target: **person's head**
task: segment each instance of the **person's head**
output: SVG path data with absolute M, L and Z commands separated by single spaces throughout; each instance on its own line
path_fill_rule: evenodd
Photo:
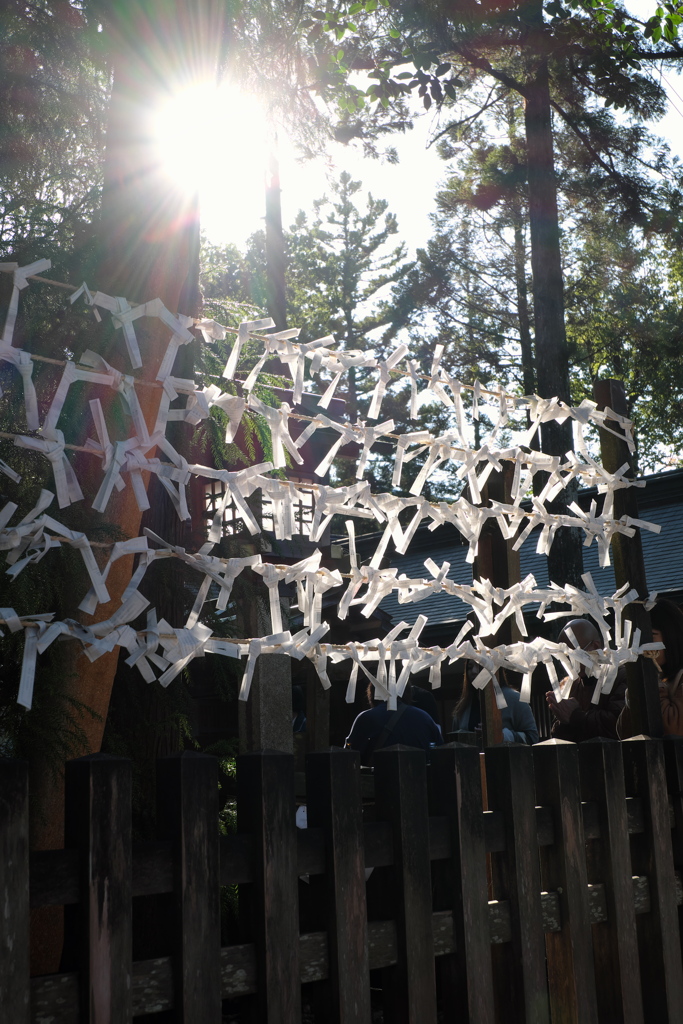
M 366 696 L 369 708 L 384 702 L 384 698 L 376 696 L 375 688 L 372 682 L 368 682 L 366 690 Z M 412 703 L 412 684 L 408 683 L 405 688 L 402 696 L 398 698 L 398 700 L 408 704 Z
M 432 692 L 416 684 L 412 684 L 412 691 L 410 701 L 412 705 L 427 713 L 439 725 L 438 709 L 435 698 Z
M 580 618 L 569 620 L 558 637 L 558 643 L 564 643 L 575 649 L 579 648 L 588 652 L 599 650 L 602 646 L 602 640 L 599 631 L 590 621 Z M 579 669 L 579 675 L 584 679 L 586 674 L 585 668 L 582 664 Z M 570 639 L 568 630 L 571 630 L 575 640 Z
M 665 599 L 659 599 L 650 613 L 654 642 L 664 642 L 665 650 L 656 652 L 655 660 L 665 679 L 672 680 L 683 667 L 683 613 L 679 607 L 672 602 Z

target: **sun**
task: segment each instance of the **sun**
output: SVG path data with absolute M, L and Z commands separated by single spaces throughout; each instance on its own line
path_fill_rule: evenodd
M 192 84 L 170 95 L 154 113 L 152 120 L 152 135 L 159 162 L 176 186 L 190 194 L 199 193 L 202 226 L 211 240 L 221 241 L 244 238 L 261 227 L 264 213 L 264 183 L 268 151 L 268 125 L 265 112 L 256 99 L 228 83 L 202 82 Z

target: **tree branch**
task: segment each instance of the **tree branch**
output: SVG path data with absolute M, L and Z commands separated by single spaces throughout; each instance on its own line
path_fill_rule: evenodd
M 477 120 L 484 112 L 494 106 L 503 98 L 498 92 L 493 99 L 490 99 L 494 92 L 494 87 L 492 87 L 485 103 L 476 111 L 471 115 L 454 122 L 449 123 L 443 130 L 438 133 L 429 141 L 428 148 L 449 132 L 466 124 Z

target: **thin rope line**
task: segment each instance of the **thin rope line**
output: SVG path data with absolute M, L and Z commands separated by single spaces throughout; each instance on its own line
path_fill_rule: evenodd
M 78 290 L 76 286 L 44 277 L 40 275 L 27 275 L 27 280 L 33 280 L 73 292 Z M 494 397 L 522 398 L 505 391 L 494 391 L 480 386 L 478 390 L 480 394 L 488 395 Z M 29 353 L 30 357 L 35 360 L 49 362 L 59 365 L 67 365 L 62 361 L 49 359 Z M 412 379 L 412 375 L 392 368 L 389 372 L 399 378 Z M 269 336 L 260 334 L 251 333 L 248 337 L 265 342 L 270 340 Z M 220 328 L 227 332 L 235 335 L 239 334 L 239 329 L 220 324 Z M 136 378 L 135 383 L 141 383 L 147 386 L 153 386 L 162 387 L 163 385 L 149 381 L 139 381 Z M 416 377 L 423 380 L 431 381 L 432 377 L 426 374 L 418 373 Z M 463 388 L 475 392 L 475 385 L 461 384 Z M 13 269 L 5 268 L 0 268 L 5 273 L 13 273 Z M 206 318 L 193 318 L 196 325 Z M 129 303 L 132 308 L 140 305 L 140 303 Z M 218 375 L 206 374 L 221 379 Z

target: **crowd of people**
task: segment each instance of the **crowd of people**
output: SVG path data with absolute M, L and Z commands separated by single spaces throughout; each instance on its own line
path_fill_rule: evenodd
M 346 740 L 346 746 L 359 751 L 362 765 L 371 766 L 376 752 L 384 747 L 400 744 L 427 750 L 444 742 L 434 695 L 422 687 L 408 685 L 394 712 L 388 709 L 386 701 L 373 701 L 372 688 L 368 687 L 369 709 L 358 715 Z M 609 693 L 602 693 L 593 701 L 597 681 L 582 666 L 565 699 L 559 699 L 552 688 L 546 694 L 546 702 L 552 721 L 551 735 L 555 738 L 577 742 L 597 737 L 626 739 L 633 734 L 625 671 L 621 669 Z M 651 611 L 653 641 L 663 643 L 663 649 L 651 653 L 658 671 L 664 734 L 683 735 L 683 611 L 671 601 L 659 599 Z M 507 704 L 501 711 L 503 742 L 534 744 L 539 741 L 538 728 L 530 705 L 522 701 L 516 689 L 505 678 L 498 680 Z M 464 667 L 462 692 L 454 712 L 450 737 L 457 740 L 459 733 L 477 733 L 481 728 L 481 705 L 478 691 L 471 685 L 480 667 L 469 661 Z M 603 647 L 600 633 L 589 620 L 580 618 L 569 621 L 559 636 L 559 641 L 590 653 Z

